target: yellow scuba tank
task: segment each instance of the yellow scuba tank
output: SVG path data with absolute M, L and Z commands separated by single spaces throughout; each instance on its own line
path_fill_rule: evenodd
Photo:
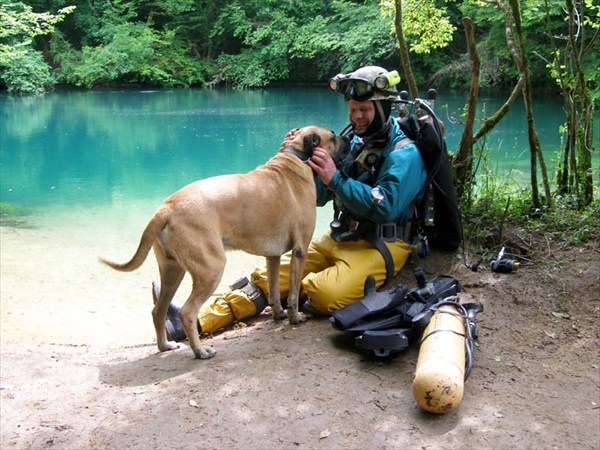
M 463 397 L 465 374 L 465 341 L 466 337 L 465 320 L 459 305 L 455 306 L 446 301 L 444 305 L 437 307 L 423 333 L 419 353 L 413 385 L 413 395 L 420 407 L 429 412 L 436 413 L 443 413 L 451 411 L 460 403 Z

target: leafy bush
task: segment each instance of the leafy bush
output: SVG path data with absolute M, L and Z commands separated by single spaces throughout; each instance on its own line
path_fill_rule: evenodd
M 102 45 L 94 47 L 85 46 L 79 53 L 71 47 L 62 39 L 57 39 L 54 45 L 60 55 L 57 61 L 60 65 L 58 76 L 60 82 L 69 83 L 90 88 L 96 85 L 116 83 L 132 83 L 153 85 L 186 87 L 192 85 L 204 85 L 212 74 L 212 67 L 208 61 L 199 61 L 190 56 L 185 43 L 177 38 L 173 32 L 160 33 L 143 23 L 125 23 L 114 27 L 112 36 Z
M 29 49 L 25 49 L 14 54 L 11 59 L 9 64 L 0 67 L 0 78 L 6 86 L 9 93 L 18 94 L 42 94 L 47 90 L 52 88 L 55 84 L 55 80 L 51 73 L 50 68 L 40 52 Z

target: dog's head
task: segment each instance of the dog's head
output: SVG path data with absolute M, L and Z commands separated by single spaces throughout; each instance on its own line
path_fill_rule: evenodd
M 343 136 L 337 136 L 333 131 L 317 126 L 308 126 L 302 128 L 296 129 L 289 132 L 282 146 L 283 151 L 294 149 L 293 153 L 297 154 L 301 159 L 306 161 L 312 156 L 314 148 L 318 146 L 325 149 L 332 157 L 341 152 L 345 152 L 349 145 L 348 139 Z

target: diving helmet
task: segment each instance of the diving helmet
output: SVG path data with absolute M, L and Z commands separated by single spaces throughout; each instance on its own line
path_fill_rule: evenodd
M 377 66 L 365 66 L 353 72 L 345 74 L 339 74 L 330 79 L 329 84 L 329 88 L 344 95 L 346 100 L 352 99 L 357 101 L 378 100 L 398 100 L 398 92 L 396 86 L 400 81 L 400 76 L 397 70 L 389 72 L 384 68 Z

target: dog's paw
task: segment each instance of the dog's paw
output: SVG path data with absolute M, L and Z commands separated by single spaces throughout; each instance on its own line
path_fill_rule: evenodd
M 215 356 L 217 351 L 210 347 L 200 347 L 196 349 L 193 349 L 194 354 L 196 359 L 209 359 Z
M 305 314 L 301 312 L 297 312 L 296 314 L 292 314 L 291 312 L 288 312 L 289 319 L 289 323 L 293 325 L 303 323 L 307 321 L 307 318 Z
M 159 351 L 163 352 L 177 349 L 180 347 L 178 343 L 174 341 L 166 341 L 166 342 L 160 345 L 159 346 Z
M 274 307 L 273 310 L 273 317 L 275 321 L 278 321 L 286 319 L 288 316 L 287 311 L 282 309 L 278 310 L 277 311 Z

